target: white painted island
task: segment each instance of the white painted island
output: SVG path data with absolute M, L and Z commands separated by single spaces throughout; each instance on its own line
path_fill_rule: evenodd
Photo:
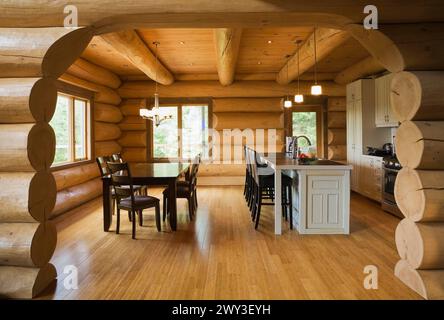
M 339 163 L 327 160 L 318 160 L 310 162 L 310 164 L 302 164 L 297 160 L 290 158 L 284 153 L 274 153 L 270 154 L 261 155 L 261 159 L 275 172 L 275 234 L 282 234 L 281 175 L 283 171 L 293 178 L 293 223 L 297 230 L 301 234 L 349 234 L 350 204 L 350 170 L 352 170 L 352 166 Z

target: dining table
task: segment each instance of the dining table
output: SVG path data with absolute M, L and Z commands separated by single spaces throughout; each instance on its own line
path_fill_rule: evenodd
M 177 201 L 176 190 L 177 180 L 189 170 L 190 164 L 188 163 L 177 162 L 173 163 L 151 163 L 146 162 L 142 163 L 134 163 L 130 164 L 130 172 L 134 185 L 149 186 L 168 186 L 168 200 L 169 220 L 170 226 L 173 231 L 177 231 Z M 112 185 L 111 176 L 106 176 L 102 177 L 103 187 L 103 225 L 105 233 L 109 230 L 112 223 L 113 209 Z

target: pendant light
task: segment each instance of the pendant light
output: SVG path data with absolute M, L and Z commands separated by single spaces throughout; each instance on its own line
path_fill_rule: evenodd
M 164 120 L 172 119 L 172 115 L 167 115 L 161 116 L 161 114 L 159 104 L 158 84 L 157 80 L 158 60 L 158 48 L 159 42 L 152 42 L 155 46 L 156 69 L 155 72 L 155 86 L 154 101 L 154 105 L 151 110 L 149 109 L 140 109 L 139 111 L 139 115 L 144 119 L 152 121 L 156 127 L 160 125 Z
M 284 101 L 284 107 L 287 108 L 291 108 L 292 106 L 292 102 L 289 97 L 288 90 L 287 88 L 287 96 Z M 287 78 L 287 82 L 289 82 L 288 79 L 289 81 L 288 70 L 288 56 L 287 59 L 286 68 Z
M 316 37 L 316 28 L 315 26 L 314 33 L 314 57 L 315 61 L 314 70 L 315 84 L 311 86 L 311 94 L 316 96 L 318 95 L 322 95 L 322 89 L 321 85 L 318 85 L 317 80 L 317 53 L 316 46 L 317 48 Z
M 300 93 L 300 68 L 299 53 L 300 55 L 299 49 L 300 51 L 299 45 L 301 41 L 302 40 L 299 40 L 295 43 L 297 43 L 297 67 L 298 71 L 297 82 L 298 89 L 297 87 L 297 93 L 294 97 L 294 101 L 297 103 L 303 103 L 304 99 L 303 95 L 301 94 Z

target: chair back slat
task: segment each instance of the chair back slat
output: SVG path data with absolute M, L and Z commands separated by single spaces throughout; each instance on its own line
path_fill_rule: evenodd
M 107 156 L 96 157 L 96 161 L 98 165 L 100 173 L 102 177 L 109 175 L 111 173 L 107 165 L 107 162 L 111 161 L 111 157 Z
M 115 153 L 117 154 L 113 154 L 111 157 L 113 162 L 118 162 L 123 163 L 124 161 L 121 155 L 121 153 Z

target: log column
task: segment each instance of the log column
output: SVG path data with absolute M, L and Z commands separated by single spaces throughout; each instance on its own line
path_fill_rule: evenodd
M 444 119 L 444 99 L 442 98 L 444 73 L 440 71 L 424 71 L 420 72 L 402 72 L 395 74 L 391 83 L 391 101 L 396 114 L 402 122 L 397 134 L 396 144 L 398 157 L 403 167 L 397 177 L 395 187 L 395 197 L 399 207 L 406 218 L 401 221 L 396 230 L 396 246 L 401 259 L 395 267 L 395 275 L 411 288 L 426 299 L 444 299 Z
M 11 298 L 31 298 L 36 296 L 50 284 L 57 276 L 54 266 L 49 263 L 56 246 L 57 236 L 55 226 L 48 220 L 55 205 L 57 189 L 54 177 L 50 170 L 55 154 L 55 134 L 49 123 L 55 111 L 57 96 L 55 81 L 73 62 L 88 44 L 92 36 L 92 32 L 90 28 L 78 29 L 69 33 L 63 28 L 24 29 L 0 29 L 0 39 L 6 40 L 0 42 L 0 124 L 0 231 L 0 296 Z

